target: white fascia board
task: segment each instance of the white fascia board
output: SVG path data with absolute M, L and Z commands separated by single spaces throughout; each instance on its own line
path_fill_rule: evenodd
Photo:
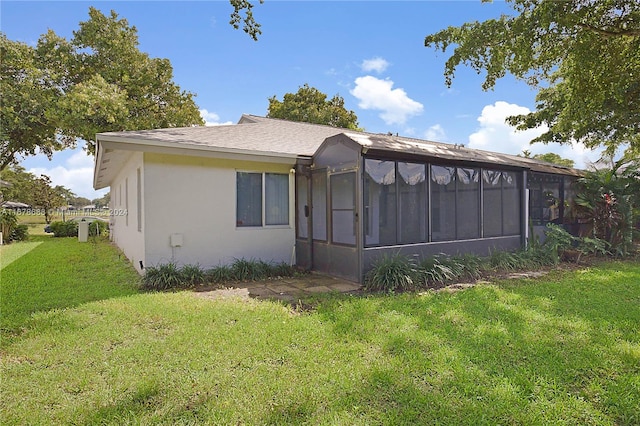
M 181 155 L 200 156 L 217 158 L 247 160 L 247 157 L 253 157 L 255 161 L 269 162 L 287 164 L 302 156 L 295 154 L 280 153 L 265 151 L 249 150 L 230 148 L 225 148 L 206 145 L 171 143 L 152 140 L 133 138 L 126 138 L 110 135 L 98 135 L 97 139 L 102 142 L 105 148 L 121 150 L 163 153 Z M 255 160 L 255 158 L 260 158 L 260 160 Z
M 96 154 L 94 160 L 94 166 L 93 187 L 96 191 L 103 188 L 106 186 L 97 187 L 98 185 L 99 165 L 101 164 L 103 155 L 103 150 L 101 146 L 100 142 L 96 137 L 96 145 L 95 143 Z

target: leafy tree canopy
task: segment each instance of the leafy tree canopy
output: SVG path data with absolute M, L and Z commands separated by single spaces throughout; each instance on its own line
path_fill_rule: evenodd
M 56 125 L 46 117 L 47 112 L 53 107 L 60 94 L 60 89 L 56 87 L 48 77 L 48 73 L 39 67 L 36 61 L 34 49 L 23 43 L 8 40 L 4 34 L 0 33 L 0 91 L 2 95 L 0 99 L 0 171 L 16 161 L 16 155 L 34 155 L 38 152 L 42 152 L 51 158 L 53 152 L 64 148 L 65 144 L 56 138 Z
M 53 208 L 61 206 L 68 200 L 75 199 L 76 195 L 69 189 L 61 185 L 52 186 L 50 178 L 46 175 L 42 175 L 38 177 L 33 174 L 26 171 L 25 168 L 19 165 L 12 165 L 0 172 L 0 178 L 8 185 L 1 188 L 1 192 L 2 198 L 6 201 L 12 201 L 25 203 L 38 208 Z
M 498 79 L 509 73 L 538 89 L 535 112 L 509 117 L 506 121 L 522 130 L 546 125 L 549 129 L 531 142 L 548 142 L 568 143 L 572 140 L 579 141 L 591 148 L 604 146 L 610 154 L 625 146 L 632 152 L 640 154 L 640 33 L 640 4 L 635 0 L 600 0 L 596 1 L 576 0 L 555 1 L 535 0 L 507 0 L 517 14 L 479 22 L 468 22 L 459 27 L 449 27 L 426 37 L 424 45 L 444 51 L 454 45 L 453 53 L 447 60 L 444 73 L 446 84 L 451 85 L 457 67 L 462 64 L 470 66 L 479 73 L 485 72 L 484 90 L 492 89 Z
M 5 201 L 21 202 L 24 203 L 29 204 L 31 200 L 31 195 L 32 183 L 36 178 L 33 174 L 26 172 L 25 168 L 19 165 L 13 165 L 0 172 L 0 179 L 7 184 L 1 188 L 2 198 Z
M 279 101 L 275 96 L 269 98 L 268 117 L 284 119 L 294 121 L 328 125 L 329 126 L 352 129 L 358 129 L 358 123 L 356 114 L 352 111 L 348 111 L 344 106 L 344 100 L 341 96 L 337 95 L 327 101 L 327 95 L 312 87 L 305 83 L 296 93 L 288 93 L 284 95 L 283 101 Z
M 97 208 L 102 207 L 109 206 L 110 200 L 110 192 L 107 192 L 103 197 L 99 198 L 93 199 L 90 204 L 95 204 Z
M 108 17 L 95 8 L 89 8 L 89 21 L 82 22 L 69 41 L 50 30 L 40 38 L 36 47 L 9 40 L 2 33 L 1 37 L 3 102 L 1 107 L 2 125 L 0 148 L 1 160 L 0 169 L 16 161 L 18 156 L 33 155 L 38 150 L 50 156 L 53 151 L 74 145 L 77 139 L 86 140 L 89 153 L 93 153 L 96 132 L 186 126 L 203 123 L 191 92 L 182 91 L 173 81 L 173 71 L 169 60 L 151 57 L 138 49 L 137 30 L 112 11 Z
M 543 154 L 535 154 L 532 158 L 563 166 L 574 167 L 575 163 L 574 160 L 564 158 L 557 154 L 553 153 L 547 153 Z
M 563 166 L 574 167 L 575 163 L 574 160 L 564 158 L 559 155 L 555 153 L 536 154 L 532 156 L 530 151 L 524 150 L 521 155 L 527 158 L 531 158 L 536 159 Z

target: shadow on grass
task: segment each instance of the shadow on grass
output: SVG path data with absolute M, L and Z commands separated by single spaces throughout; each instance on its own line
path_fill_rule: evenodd
M 365 382 L 358 404 L 379 409 L 381 423 L 441 422 L 448 424 L 490 423 L 543 424 L 548 422 L 633 424 L 638 421 L 640 402 L 640 317 L 639 290 L 640 265 L 626 267 L 623 273 L 613 263 L 595 272 L 587 271 L 548 281 L 523 281 L 473 289 L 453 295 L 442 294 L 383 296 L 370 296 L 359 300 L 337 297 L 317 306 L 319 315 L 332 326 L 333 333 L 340 338 L 357 340 L 381 349 L 379 361 Z
M 3 333 L 15 333 L 28 326 L 31 315 L 37 312 L 74 307 L 87 302 L 129 295 L 137 293 L 139 276 L 120 251 L 103 238 L 95 238 L 86 243 L 80 243 L 74 238 L 54 238 L 47 236 L 32 237 L 33 242 L 41 243 L 2 269 L 2 286 L 0 286 L 0 305 L 2 312 L 0 324 Z

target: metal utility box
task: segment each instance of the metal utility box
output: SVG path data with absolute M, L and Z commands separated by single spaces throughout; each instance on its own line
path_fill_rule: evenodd
M 78 227 L 78 238 L 79 242 L 86 242 L 88 241 L 89 231 L 89 222 L 87 222 L 83 220 L 83 221 L 79 222 Z

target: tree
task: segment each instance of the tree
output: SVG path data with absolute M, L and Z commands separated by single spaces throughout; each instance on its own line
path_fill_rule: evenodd
M 8 40 L 4 34 L 0 33 L 0 90 L 2 94 L 0 102 L 0 171 L 6 169 L 11 164 L 17 161 L 16 156 L 34 155 L 38 152 L 44 153 L 50 158 L 54 151 L 62 149 L 66 146 L 65 142 L 56 138 L 56 125 L 47 118 L 46 114 L 55 104 L 55 100 L 60 96 L 60 90 L 54 86 L 46 71 L 40 68 L 36 61 L 34 49 L 24 43 Z
M 110 203 L 110 192 L 108 192 L 102 197 L 91 200 L 91 204 L 93 204 L 98 208 L 104 207 L 108 207 Z
M 358 123 L 356 114 L 352 111 L 346 110 L 344 106 L 344 99 L 337 94 L 329 100 L 326 99 L 327 95 L 312 87 L 307 84 L 305 84 L 299 88 L 298 93 L 288 93 L 284 95 L 283 101 L 279 101 L 275 95 L 269 99 L 269 104 L 267 117 L 284 119 L 294 121 L 328 125 L 330 126 L 358 130 Z
M 138 49 L 139 42 L 136 28 L 129 25 L 126 19 L 120 19 L 113 10 L 108 17 L 93 7 L 89 9 L 89 20 L 81 23 L 69 41 L 58 36 L 51 30 L 40 38 L 35 52 L 42 66 L 49 69 L 58 86 L 62 88 L 64 93 L 48 115 L 57 125 L 65 140 L 85 139 L 89 152 L 93 152 L 96 132 L 203 125 L 203 121 L 191 93 L 183 91 L 173 81 L 173 70 L 169 60 L 151 57 Z
M 631 152 L 640 153 L 640 32 L 640 4 L 635 0 L 607 0 L 591 1 L 575 0 L 555 1 L 533 0 L 508 0 L 517 14 L 479 22 L 468 22 L 459 27 L 449 27 L 426 37 L 425 45 L 445 52 L 452 45 L 456 45 L 445 66 L 445 82 L 450 87 L 458 65 L 470 65 L 477 73 L 486 72 L 483 90 L 494 88 L 496 80 L 510 73 L 538 90 L 536 98 L 536 112 L 509 117 L 507 121 L 521 130 L 547 125 L 548 130 L 531 142 L 548 142 L 569 143 L 573 140 L 580 142 L 591 148 L 604 146 L 609 154 L 626 145 Z
M 558 165 L 569 167 L 574 167 L 574 160 L 564 158 L 559 155 L 555 153 L 546 153 L 542 154 L 535 154 L 531 158 L 539 160 L 544 161 Z
M 76 208 L 80 208 L 89 205 L 95 204 L 90 200 L 84 197 L 71 197 L 73 198 L 68 199 L 68 203 Z
M 44 211 L 46 223 L 50 223 L 52 210 L 65 204 L 65 201 L 62 190 L 65 188 L 59 186 L 54 189 L 51 185 L 51 181 L 49 177 L 45 175 L 41 175 L 32 182 L 30 196 L 30 203 L 33 207 L 41 209 Z
M 0 172 L 0 178 L 8 184 L 6 187 L 2 187 L 2 198 L 6 201 L 22 202 L 28 204 L 31 202 L 31 196 L 32 184 L 35 179 L 34 175 L 27 172 L 22 166 L 16 165 L 11 165 L 11 166 Z
M 138 49 L 137 30 L 113 11 L 108 17 L 93 7 L 89 9 L 89 20 L 81 23 L 69 41 L 50 30 L 40 38 L 35 49 L 23 43 L 11 41 L 1 34 L 2 74 L 1 86 L 3 97 L 0 113 L 2 120 L 0 147 L 0 171 L 20 157 L 42 152 L 51 157 L 51 152 L 75 145 L 77 139 L 86 140 L 88 153 L 93 153 L 96 132 L 187 126 L 204 124 L 191 92 L 182 91 L 173 81 L 173 71 L 169 60 L 151 57 Z

